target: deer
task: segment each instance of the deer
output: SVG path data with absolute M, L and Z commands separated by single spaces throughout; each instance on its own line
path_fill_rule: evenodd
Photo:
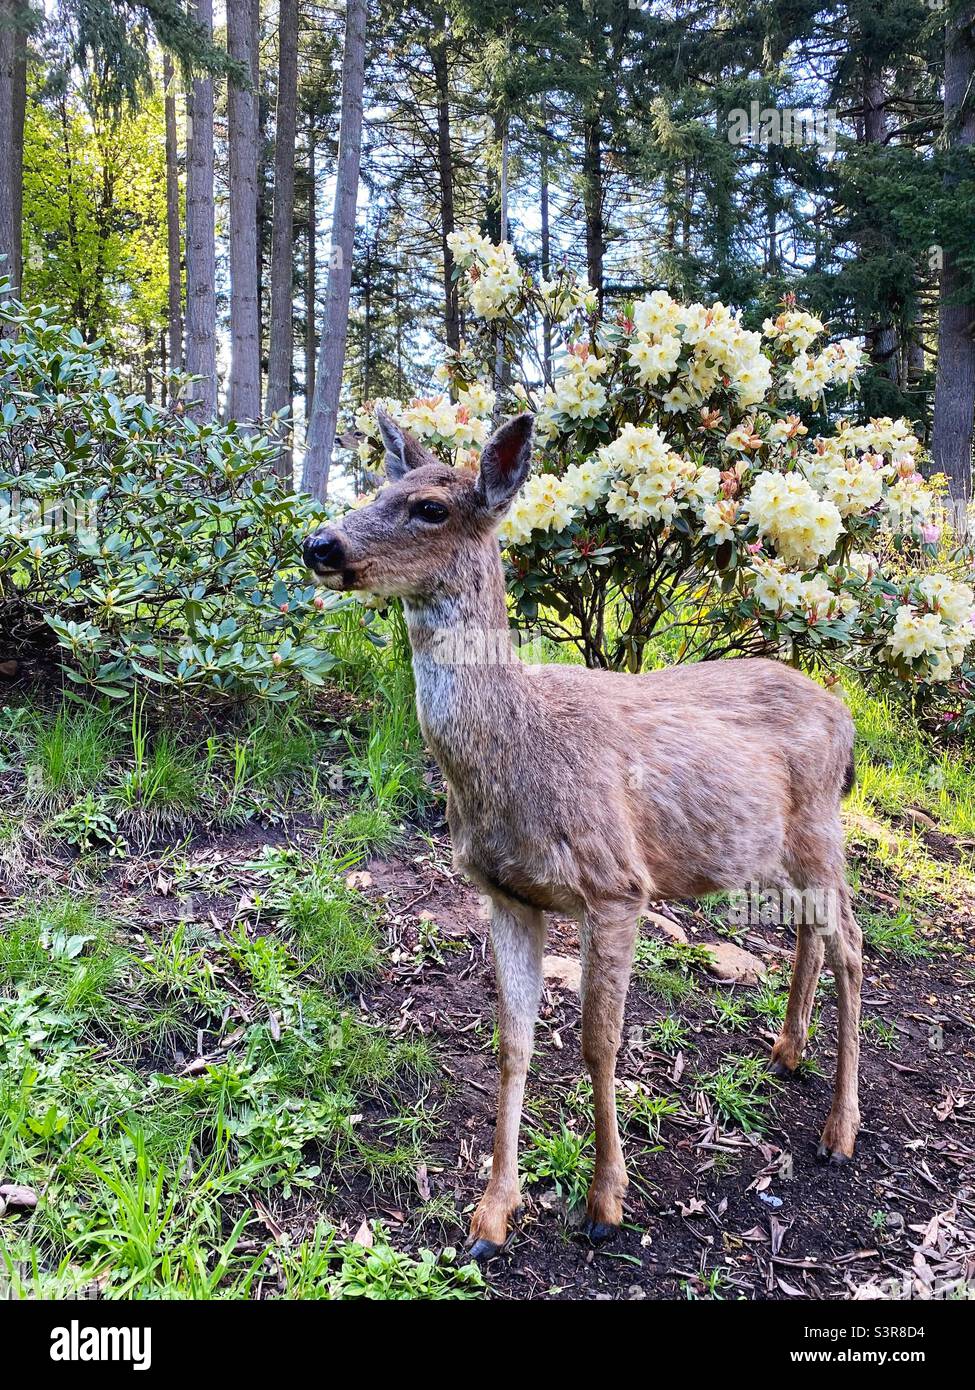
M 784 1023 L 771 1051 L 771 1070 L 793 1076 L 802 1059 L 824 960 L 834 974 L 838 1009 L 836 1087 L 818 1148 L 819 1159 L 837 1167 L 852 1157 L 859 1127 L 858 1054 L 862 940 L 846 882 L 841 800 L 853 787 L 854 722 L 842 699 L 776 658 L 742 658 L 683 664 L 637 674 L 556 663 L 528 664 L 512 647 L 503 561 L 496 529 L 531 469 L 533 416 L 523 413 L 503 423 L 483 446 L 477 471 L 440 462 L 389 416 L 378 414 L 387 477 L 373 499 L 307 536 L 302 557 L 317 583 L 341 591 L 361 590 L 402 603 L 411 647 L 420 727 L 447 785 L 447 818 L 455 865 L 485 895 L 496 973 L 500 1077 L 491 1174 L 470 1224 L 470 1254 L 482 1262 L 502 1249 L 521 1210 L 518 1155 L 521 1116 L 542 990 L 547 913 L 578 921 L 581 963 L 581 1052 L 592 1081 L 595 1128 L 594 1171 L 583 1230 L 593 1243 L 608 1239 L 621 1224 L 628 1180 L 617 1119 L 616 1068 L 638 927 L 651 902 L 692 899 L 757 883 L 788 886 L 829 906 L 797 920 L 793 970 Z

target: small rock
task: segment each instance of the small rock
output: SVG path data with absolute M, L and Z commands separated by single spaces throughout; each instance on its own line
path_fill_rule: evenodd
M 0 1210 L 17 1208 L 22 1209 L 32 1209 L 37 1206 L 38 1198 L 37 1194 L 33 1188 L 18 1184 L 5 1184 L 0 1186 Z
M 561 987 L 576 993 L 580 993 L 581 983 L 581 964 L 578 959 L 554 955 L 548 955 L 543 958 L 542 967 L 545 980 L 557 984 Z
M 645 920 L 651 923 L 658 928 L 671 939 L 683 944 L 688 944 L 688 937 L 684 928 L 677 922 L 659 913 L 649 910 L 645 915 Z
M 715 943 L 709 943 L 707 949 L 711 958 L 707 968 L 717 978 L 724 981 L 752 985 L 757 984 L 766 975 L 766 968 L 763 962 L 757 957 L 730 942 L 722 941 Z
M 367 871 L 353 871 L 346 875 L 345 884 L 346 888 L 353 891 L 366 889 L 371 886 L 373 880 L 371 874 Z

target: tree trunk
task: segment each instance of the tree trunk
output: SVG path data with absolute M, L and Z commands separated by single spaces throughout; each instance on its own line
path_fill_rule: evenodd
M 22 213 L 24 124 L 26 100 L 26 69 L 27 31 L 32 19 L 29 8 L 22 0 L 0 0 L 0 257 L 4 258 L 0 268 L 0 273 L 9 277 L 13 294 L 19 294 L 22 283 Z
M 230 221 L 229 241 L 231 362 L 226 413 L 233 420 L 252 422 L 261 414 L 261 374 L 258 281 L 257 207 L 258 199 L 258 32 L 256 6 L 249 0 L 237 0 L 227 6 L 227 37 L 229 54 L 244 66 L 251 80 L 247 86 L 230 82 L 228 92 L 228 122 Z
M 970 273 L 953 253 L 945 252 L 941 271 L 937 369 L 932 450 L 935 468 L 948 476 L 952 500 L 964 507 L 972 493 L 972 440 L 975 411 L 975 316 Z M 967 4 L 947 20 L 944 92 L 944 120 L 949 149 L 968 150 L 975 144 L 975 105 L 969 92 L 975 76 L 975 5 Z
M 600 315 L 603 307 L 603 269 L 604 245 L 603 202 L 601 141 L 598 119 L 593 117 L 584 120 L 583 195 L 585 219 L 587 270 L 590 284 L 596 292 Z
M 178 165 L 178 143 L 174 69 L 171 57 L 168 53 L 164 55 L 163 73 L 165 90 L 164 106 L 165 114 L 167 241 L 168 275 L 168 370 L 171 375 L 182 370 L 182 280 L 179 170 Z M 170 399 L 173 393 L 169 391 L 166 398 Z
M 12 281 L 15 291 L 19 296 L 23 285 L 23 168 L 26 103 L 27 40 L 29 27 L 33 22 L 28 6 L 21 5 L 20 9 L 23 21 L 15 32 L 12 105 L 13 220 L 13 240 Z
M 863 126 L 864 142 L 869 145 L 883 145 L 887 138 L 886 97 L 882 75 L 873 64 L 867 62 L 863 82 Z M 867 327 L 867 338 L 871 360 L 876 368 L 896 384 L 899 379 L 899 362 L 900 348 L 896 326 L 888 319 L 879 318 Z M 869 237 L 863 249 L 866 256 L 870 255 L 874 247 Z
M 440 43 L 434 47 L 431 55 L 437 96 L 437 138 L 440 197 L 441 248 L 442 252 L 445 336 L 448 349 L 458 351 L 460 346 L 460 330 L 457 289 L 454 279 L 454 259 L 447 240 L 455 228 L 453 173 L 449 104 L 449 77 L 445 43 Z
M 189 388 L 194 404 L 189 412 L 199 421 L 213 421 L 217 407 L 214 209 L 213 83 L 211 78 L 202 75 L 193 81 L 188 108 L 186 198 L 186 372 L 201 378 Z M 212 0 L 195 0 L 195 18 L 212 35 Z
M 335 436 L 345 354 L 362 137 L 363 97 L 367 0 L 348 0 L 343 61 L 340 137 L 326 306 L 313 402 L 308 430 L 303 479 L 304 489 L 323 500 L 326 496 Z
M 315 390 L 315 376 L 317 345 L 316 325 L 317 283 L 317 188 L 315 115 L 310 111 L 308 122 L 308 203 L 305 301 L 306 314 L 305 335 L 305 418 L 309 418 Z
M 499 195 L 499 238 L 502 243 L 508 238 L 508 196 L 509 150 L 508 115 L 505 111 L 502 125 Z M 503 412 L 503 393 L 508 375 L 504 352 L 505 340 L 505 330 L 502 322 L 496 326 L 496 343 L 493 385 L 495 392 L 495 401 L 492 418 L 494 427 L 499 425 Z
M 547 107 L 543 98 L 542 107 L 542 125 L 540 159 L 540 204 L 541 226 L 541 274 L 544 281 L 551 278 L 550 224 L 549 203 L 549 137 L 547 125 Z M 546 313 L 543 322 L 543 372 L 545 384 L 550 385 L 552 381 L 552 324 L 550 315 Z
M 280 0 L 278 85 L 275 131 L 274 191 L 271 259 L 271 307 L 266 415 L 290 408 L 292 401 L 294 262 L 294 202 L 297 93 L 298 0 Z M 290 424 L 283 432 L 277 470 L 282 479 L 291 479 Z
M 486 235 L 491 242 L 497 243 L 502 239 L 501 224 L 501 202 L 500 171 L 495 175 L 493 156 L 487 172 L 484 218 Z M 504 141 L 505 129 L 502 111 L 498 109 L 492 114 L 491 131 L 494 147 L 500 159 Z

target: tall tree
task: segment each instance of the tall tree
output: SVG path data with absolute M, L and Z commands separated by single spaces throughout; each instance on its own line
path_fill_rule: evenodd
M 315 372 L 318 342 L 316 325 L 317 307 L 317 168 L 316 156 L 317 142 L 316 118 L 314 110 L 309 108 L 307 124 L 307 166 L 306 171 L 307 199 L 306 255 L 305 278 L 305 394 L 306 412 L 310 412 L 315 389 Z
M 367 0 L 348 0 L 343 59 L 339 149 L 326 306 L 316 377 L 316 386 L 309 421 L 303 475 L 304 489 L 323 500 L 326 495 L 334 445 L 344 361 L 352 272 L 352 258 L 361 157 Z
M 181 372 L 183 363 L 182 325 L 182 262 L 178 140 L 174 67 L 171 56 L 166 52 L 163 65 L 166 160 L 167 261 L 168 265 L 168 307 L 167 322 L 168 368 L 170 373 Z
M 259 144 L 258 94 L 259 0 L 234 0 L 227 8 L 227 34 L 229 55 L 244 70 L 241 80 L 231 79 L 228 91 L 228 122 L 230 221 L 229 235 L 231 360 L 227 398 L 227 413 L 233 419 L 245 421 L 258 420 L 261 410 L 261 357 L 258 276 L 258 166 Z
M 271 303 L 266 413 L 270 415 L 291 406 L 293 345 L 295 143 L 297 123 L 297 88 L 298 0 L 280 0 L 278 80 L 275 133 L 274 191 L 271 263 Z M 290 476 L 291 464 L 290 449 L 281 448 L 279 471 L 284 478 Z
M 454 261 L 448 239 L 455 229 L 454 196 L 453 184 L 454 174 L 450 122 L 450 82 L 447 37 L 447 15 L 441 11 L 439 35 L 431 45 L 431 58 L 436 90 L 437 159 L 440 196 L 440 211 L 441 251 L 443 267 L 445 340 L 449 349 L 456 351 L 460 345 L 460 321 L 457 290 L 454 273 Z
M 192 387 L 194 417 L 205 421 L 215 419 L 217 409 L 214 177 L 214 102 L 212 77 L 205 73 L 193 79 L 188 107 L 186 198 L 186 338 L 185 356 L 187 372 L 200 378 Z M 212 0 L 195 0 L 195 17 L 208 35 L 212 35 Z
M 0 257 L 4 257 L 0 272 L 9 277 L 13 291 L 18 293 L 22 280 L 22 196 L 27 37 L 32 21 L 30 6 L 23 0 L 0 0 Z
M 966 503 L 972 494 L 972 439 L 975 420 L 975 303 L 969 253 L 967 266 L 957 247 L 945 247 L 941 271 L 937 374 L 932 447 L 935 466 L 948 476 L 952 497 Z M 963 160 L 969 181 L 972 177 L 971 154 L 975 141 L 975 4 L 954 2 L 946 16 L 945 43 L 944 114 L 946 144 L 954 157 L 946 179 L 950 187 L 959 182 Z

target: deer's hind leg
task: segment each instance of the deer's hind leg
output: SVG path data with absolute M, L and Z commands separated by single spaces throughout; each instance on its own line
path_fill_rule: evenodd
M 806 1047 L 817 985 L 821 974 L 825 951 L 824 937 L 818 923 L 798 919 L 795 924 L 797 936 L 792 977 L 785 1017 L 781 1031 L 772 1049 L 771 1062 L 772 1071 L 778 1076 L 791 1075 L 801 1062 Z
M 791 880 L 802 890 L 806 924 L 797 924 L 796 968 L 783 1030 L 773 1050 L 773 1060 L 787 1067 L 805 1043 L 819 973 L 824 955 L 834 975 L 837 995 L 837 1067 L 833 1103 L 819 1144 L 819 1156 L 837 1165 L 852 1157 L 859 1127 L 858 1088 L 860 999 L 862 979 L 862 935 L 853 913 L 846 878 L 842 827 L 838 815 L 811 806 L 790 832 L 787 865 Z
M 836 929 L 826 937 L 826 954 L 835 977 L 837 996 L 837 1069 L 833 1103 L 823 1131 L 818 1153 L 820 1158 L 836 1167 L 852 1157 L 860 1124 L 858 1097 L 859 1041 L 862 973 L 862 935 L 852 910 L 847 884 L 843 880 L 837 887 L 838 906 Z
M 624 1010 L 638 926 L 636 911 L 630 908 L 618 914 L 609 910 L 588 914 L 582 925 L 582 1052 L 593 1083 L 596 1147 L 595 1170 L 587 1201 L 587 1232 L 593 1240 L 602 1240 L 612 1233 L 622 1220 L 623 1200 L 628 1182 L 618 1129 L 615 1078 L 616 1061 L 622 1034 Z
M 505 900 L 492 900 L 491 932 L 497 979 L 500 1053 L 500 1085 L 491 1177 L 473 1216 L 470 1231 L 472 1257 L 484 1260 L 498 1251 L 507 1238 L 509 1221 L 521 1205 L 518 1170 L 518 1142 L 525 1086 L 533 1047 L 534 1031 L 542 985 L 542 961 L 545 937 L 545 920 L 542 912 L 517 906 Z

